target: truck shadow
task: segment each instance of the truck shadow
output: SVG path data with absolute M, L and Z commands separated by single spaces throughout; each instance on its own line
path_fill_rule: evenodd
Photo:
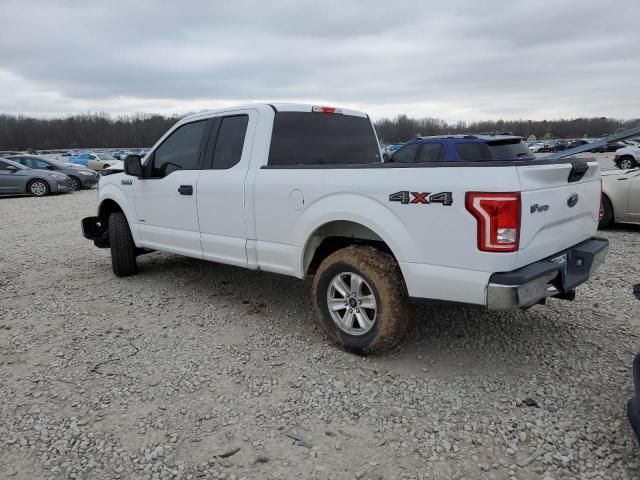
M 432 304 L 416 305 L 414 310 L 415 329 L 401 346 L 388 353 L 370 357 L 372 364 L 411 375 L 427 371 L 435 375 L 496 373 L 503 369 L 519 368 L 530 371 L 546 363 L 560 352 L 569 351 L 589 337 L 580 331 L 589 327 L 584 323 L 575 321 L 577 303 L 550 299 L 548 306 L 537 306 L 525 311 L 489 312 L 481 308 Z M 202 305 L 203 298 L 215 305 L 225 306 L 231 304 L 242 306 L 262 324 L 284 333 L 296 333 L 306 336 L 324 348 L 336 348 L 325 339 L 320 329 L 316 329 L 310 296 L 310 282 L 270 273 L 255 271 L 167 254 L 152 254 L 140 258 L 140 277 L 149 282 L 161 284 L 171 278 L 171 288 L 184 297 L 184 301 Z M 591 305 L 580 305 L 587 310 L 582 313 L 591 313 Z

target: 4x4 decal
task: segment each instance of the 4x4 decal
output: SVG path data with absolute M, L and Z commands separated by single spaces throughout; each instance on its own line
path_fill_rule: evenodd
M 389 195 L 389 201 L 396 201 L 402 204 L 423 204 L 440 203 L 445 206 L 451 206 L 453 202 L 452 192 L 444 192 L 436 193 L 422 192 L 400 191 Z

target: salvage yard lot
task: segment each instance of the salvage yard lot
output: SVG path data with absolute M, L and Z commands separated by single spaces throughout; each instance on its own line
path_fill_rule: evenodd
M 631 362 L 640 347 L 640 303 L 632 294 L 632 285 L 640 282 L 640 227 L 619 227 L 601 233 L 611 241 L 609 258 L 589 283 L 579 288 L 576 302 L 554 300 L 525 312 L 491 313 L 470 307 L 416 306 L 416 329 L 403 346 L 385 355 L 363 358 L 340 351 L 314 327 L 308 282 L 160 253 L 139 257 L 140 274 L 124 279 L 112 276 L 108 250 L 98 250 L 80 235 L 80 219 L 95 212 L 95 190 L 48 198 L 12 197 L 0 199 L 0 477 L 25 478 L 388 478 L 519 478 L 640 478 L 640 456 L 626 420 L 625 403 L 632 394 Z

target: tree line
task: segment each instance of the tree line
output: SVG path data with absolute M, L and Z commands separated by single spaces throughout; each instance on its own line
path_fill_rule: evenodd
M 181 117 L 152 114 L 141 114 L 113 117 L 104 113 L 87 113 L 58 118 L 37 118 L 20 115 L 0 114 L 0 150 L 9 150 L 105 147 L 149 147 Z M 533 135 L 538 139 L 600 137 L 640 125 L 640 119 L 624 120 L 602 117 L 549 120 L 493 120 L 470 122 L 449 122 L 436 118 L 412 118 L 406 115 L 399 115 L 394 118 L 375 121 L 375 127 L 381 143 L 401 143 L 418 136 L 467 133 L 507 132 L 527 138 Z
M 526 139 L 533 136 L 537 139 L 548 139 L 561 138 L 565 139 L 584 138 L 598 138 L 640 126 L 640 119 L 623 120 L 604 117 L 546 120 L 492 120 L 469 122 L 462 121 L 450 123 L 440 119 L 430 117 L 421 119 L 411 118 L 406 115 L 399 115 L 392 119 L 383 119 L 376 122 L 375 127 L 381 143 L 401 143 L 418 136 L 471 133 L 508 132 Z

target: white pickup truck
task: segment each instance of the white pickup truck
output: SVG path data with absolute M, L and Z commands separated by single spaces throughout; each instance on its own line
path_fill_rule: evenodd
M 297 277 L 314 276 L 312 298 L 317 320 L 328 336 L 348 350 L 363 353 L 380 351 L 395 346 L 411 327 L 410 300 L 434 300 L 487 306 L 491 310 L 526 308 L 554 297 L 573 299 L 576 286 L 586 281 L 607 254 L 608 240 L 595 237 L 600 209 L 601 186 L 598 162 L 582 160 L 558 160 L 396 163 L 383 163 L 373 125 L 366 114 L 348 109 L 292 104 L 258 104 L 197 114 L 179 121 L 156 144 L 143 160 L 132 155 L 124 163 L 124 171 L 106 175 L 99 181 L 97 216 L 82 219 L 83 234 L 99 247 L 111 249 L 113 272 L 120 277 L 137 273 L 136 255 L 155 250 Z

